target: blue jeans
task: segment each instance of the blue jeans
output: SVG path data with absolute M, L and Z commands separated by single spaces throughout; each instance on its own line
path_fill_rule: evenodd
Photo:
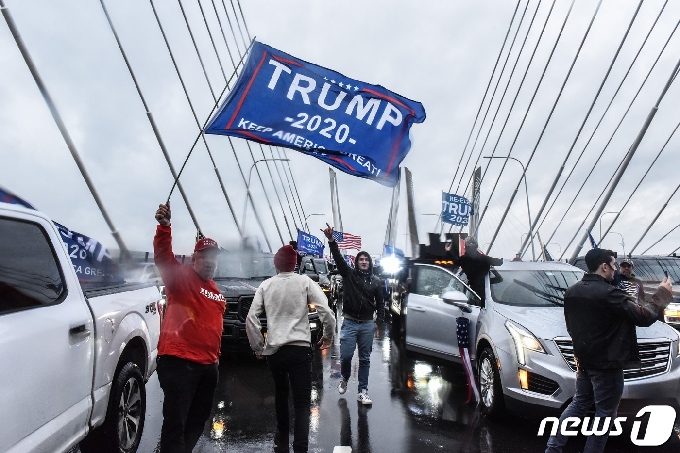
M 372 349 L 372 345 L 376 327 L 374 321 L 360 322 L 345 318 L 342 325 L 340 337 L 341 373 L 343 378 L 348 382 L 351 371 L 351 362 L 357 345 L 359 351 L 358 392 L 368 388 L 368 381 L 370 366 L 370 357 Z
M 600 370 L 589 370 L 579 369 L 577 372 L 576 393 L 572 401 L 560 417 L 560 428 L 563 420 L 569 417 L 576 417 L 583 418 L 595 403 L 595 417 L 600 417 L 599 426 L 603 425 L 605 417 L 611 417 L 610 429 L 613 425 L 613 420 L 616 416 L 620 400 L 623 392 L 624 378 L 622 369 Z M 590 435 L 585 444 L 584 453 L 596 453 L 604 451 L 605 445 L 608 439 L 608 433 L 600 436 Z M 549 438 L 547 445 L 546 453 L 554 453 L 561 452 L 569 437 L 562 435 L 559 427 L 557 434 Z

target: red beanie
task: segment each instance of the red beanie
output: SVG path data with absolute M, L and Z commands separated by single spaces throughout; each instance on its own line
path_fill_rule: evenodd
M 277 269 L 282 272 L 290 272 L 294 270 L 297 263 L 297 253 L 294 248 L 290 245 L 285 245 L 278 250 L 274 257 L 274 264 Z

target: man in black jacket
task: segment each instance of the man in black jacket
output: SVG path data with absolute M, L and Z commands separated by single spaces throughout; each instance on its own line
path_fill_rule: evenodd
M 503 258 L 495 258 L 485 255 L 479 249 L 476 240 L 472 237 L 468 236 L 465 240 L 465 248 L 462 254 L 450 243 L 446 244 L 445 249 L 456 265 L 460 266 L 467 277 L 470 288 L 479 296 L 482 301 L 485 301 L 485 278 L 489 273 L 491 266 L 499 266 L 503 264 Z
M 327 224 L 327 228 L 323 231 L 329 241 L 329 247 L 336 264 L 338 271 L 343 278 L 343 323 L 341 328 L 340 337 L 341 370 L 342 378 L 338 388 L 340 394 L 345 394 L 351 370 L 351 361 L 357 346 L 359 351 L 358 392 L 358 403 L 366 405 L 373 404 L 367 392 L 372 344 L 376 329 L 376 325 L 373 319 L 376 312 L 378 320 L 384 320 L 384 309 L 383 288 L 380 279 L 373 275 L 373 264 L 370 256 L 366 251 L 361 251 L 356 255 L 354 271 L 349 267 L 340 252 L 338 246 L 333 237 L 333 228 Z
M 624 387 L 623 367 L 628 363 L 640 361 L 637 343 L 636 326 L 649 326 L 657 320 L 660 313 L 672 300 L 670 279 L 664 278 L 649 304 L 640 305 L 621 289 L 611 285 L 616 268 L 615 252 L 603 249 L 592 249 L 584 256 L 589 272 L 581 281 L 568 288 L 564 297 L 564 311 L 567 328 L 572 339 L 577 366 L 576 393 L 572 401 L 560 416 L 560 426 L 567 417 L 583 417 L 595 403 L 595 429 L 602 429 L 606 417 L 615 418 Z M 602 452 L 608 439 L 608 429 L 607 434 L 590 436 L 585 445 L 585 452 Z M 546 452 L 561 452 L 568 439 L 559 432 L 548 440 Z

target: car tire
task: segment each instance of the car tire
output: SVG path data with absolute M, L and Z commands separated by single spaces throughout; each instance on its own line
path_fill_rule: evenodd
M 141 371 L 135 363 L 129 362 L 120 368 L 112 383 L 106 418 L 103 424 L 91 432 L 80 444 L 81 453 L 132 453 L 136 452 L 140 442 L 144 426 L 146 403 L 145 385 Z
M 491 418 L 498 418 L 504 413 L 505 409 L 502 386 L 496 359 L 493 352 L 490 347 L 485 347 L 479 356 L 478 365 L 478 376 L 481 402 L 480 403 L 482 413 Z

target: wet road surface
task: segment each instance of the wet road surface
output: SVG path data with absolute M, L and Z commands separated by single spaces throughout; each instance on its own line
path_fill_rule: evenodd
M 372 407 L 359 406 L 356 400 L 358 358 L 355 353 L 348 390 L 344 395 L 338 395 L 337 386 L 340 379 L 339 340 L 328 350 L 315 352 L 313 363 L 313 377 L 310 452 L 341 453 L 350 451 L 338 446 L 351 446 L 352 452 L 392 453 L 459 452 L 542 452 L 548 437 L 537 437 L 540 420 L 511 415 L 498 422 L 488 420 L 479 414 L 474 405 L 465 405 L 466 382 L 462 367 L 452 366 L 407 352 L 399 339 L 389 337 L 389 323 L 376 330 L 371 359 L 369 393 L 374 402 Z M 275 425 L 274 386 L 265 361 L 256 360 L 251 354 L 226 353 L 221 360 L 220 375 L 211 420 L 194 453 L 272 451 Z M 161 423 L 162 393 L 155 374 L 147 385 L 147 413 L 144 434 L 138 452 L 144 453 L 157 451 Z M 609 438 L 606 452 L 680 452 L 680 427 L 676 421 L 675 431 L 668 442 L 660 447 L 635 447 L 630 440 L 630 428 L 624 430 L 623 436 Z M 570 440 L 565 452 L 581 452 L 586 439 L 579 437 Z

